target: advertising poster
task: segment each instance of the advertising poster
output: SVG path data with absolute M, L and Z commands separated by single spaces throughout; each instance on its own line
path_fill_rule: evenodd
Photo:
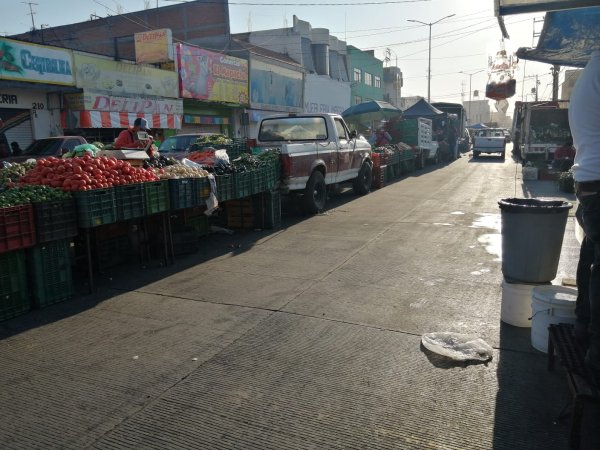
M 133 94 L 162 97 L 179 98 L 177 74 L 174 72 L 97 57 L 75 53 L 76 77 L 77 87 L 92 90 L 108 92 L 112 95 L 122 95 Z
M 257 109 L 291 112 L 302 112 L 303 108 L 303 73 L 260 61 L 252 60 L 250 75 L 251 107 Z
M 69 50 L 27 43 L 0 38 L 0 80 L 14 80 L 63 85 L 74 85 L 73 64 L 72 52 Z
M 196 47 L 180 44 L 177 48 L 181 87 L 181 97 L 206 101 L 223 102 L 244 105 L 248 105 L 248 64 L 246 60 L 212 52 Z
M 160 63 L 169 61 L 173 61 L 173 48 L 172 33 L 170 29 L 158 29 L 134 34 L 136 61 L 138 63 Z

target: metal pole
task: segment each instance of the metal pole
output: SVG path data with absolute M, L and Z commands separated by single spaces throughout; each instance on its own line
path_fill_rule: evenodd
M 469 115 L 467 123 L 468 122 L 471 120 L 471 112 L 472 86 L 472 74 L 470 74 L 469 91 L 469 102 L 468 115 Z
M 557 102 L 558 98 L 559 80 L 560 66 L 558 65 L 554 65 L 552 69 L 553 85 L 552 96 L 552 100 Z
M 429 27 L 429 50 L 428 77 L 428 101 L 430 104 L 431 100 L 430 94 L 431 74 L 431 41 L 432 25 L 430 22 Z
M 536 81 L 535 94 L 535 100 L 537 103 L 538 99 L 538 87 L 539 83 L 538 79 L 538 75 L 535 76 Z

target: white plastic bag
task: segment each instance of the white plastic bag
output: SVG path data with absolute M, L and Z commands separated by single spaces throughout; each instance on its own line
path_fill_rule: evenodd
M 208 178 L 211 188 L 211 192 L 205 203 L 207 208 L 204 214 L 208 216 L 212 215 L 213 212 L 218 208 L 219 204 L 217 198 L 217 189 L 216 180 L 213 174 L 208 174 Z
M 202 165 L 195 162 L 186 158 L 184 158 L 181 160 L 181 164 L 188 167 L 193 168 L 202 169 L 203 167 Z
M 476 336 L 449 332 L 439 332 L 426 334 L 422 336 L 422 343 L 425 348 L 435 353 L 452 359 L 458 361 L 467 361 L 471 360 L 480 361 L 487 361 L 491 359 L 493 355 L 493 351 L 492 347 L 480 338 Z
M 222 149 L 220 149 L 215 151 L 215 164 L 220 164 L 225 165 L 230 163 L 230 160 L 226 150 Z

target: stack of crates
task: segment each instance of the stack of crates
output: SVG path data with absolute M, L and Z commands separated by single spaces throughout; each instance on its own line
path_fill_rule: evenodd
M 235 229 L 251 229 L 255 227 L 255 211 L 252 197 L 248 197 L 248 198 L 232 200 L 226 203 L 227 221 L 227 227 Z
M 6 320 L 24 313 L 30 310 L 30 302 L 28 288 L 28 281 L 26 263 L 25 250 L 16 250 L 10 252 L 0 253 L 0 321 Z
M 73 293 L 72 270 L 72 261 L 71 242 L 69 238 L 36 245 L 27 251 L 27 257 L 32 289 L 32 298 L 33 306 L 37 308 L 42 308 L 71 298 Z
M 21 205 L 0 209 L 0 320 L 6 320 L 24 313 L 31 308 L 29 296 L 28 281 L 25 249 L 33 246 L 36 242 L 36 232 L 32 205 Z
M 264 229 L 271 229 L 280 227 L 282 218 L 281 205 L 281 195 L 279 191 L 275 190 L 276 191 L 267 191 L 255 196 L 255 225 Z
M 378 167 L 374 167 L 373 170 L 372 188 L 376 189 L 380 189 L 386 186 L 386 179 L 387 165 L 383 165 Z

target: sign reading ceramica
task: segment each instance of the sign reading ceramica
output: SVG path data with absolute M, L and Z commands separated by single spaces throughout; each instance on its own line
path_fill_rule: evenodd
M 183 103 L 182 99 L 159 98 L 135 98 L 131 97 L 115 96 L 104 93 L 87 91 L 83 93 L 73 94 L 63 94 L 68 108 L 72 111 L 95 111 L 118 112 L 153 114 L 183 114 Z
M 98 91 L 104 91 L 116 96 L 120 95 L 135 94 L 149 96 L 179 98 L 177 73 L 150 67 L 122 62 L 76 53 L 74 57 L 76 68 L 77 87 Z
M 138 63 L 161 63 L 173 60 L 173 48 L 172 33 L 170 29 L 160 29 L 146 32 L 134 33 L 136 61 Z
M 177 50 L 181 83 L 181 97 L 218 102 L 224 102 L 244 105 L 248 105 L 248 64 L 246 60 L 208 51 L 200 48 L 179 44 Z
M 0 38 L 0 80 L 13 80 L 65 85 L 74 85 L 72 52 L 68 50 Z

